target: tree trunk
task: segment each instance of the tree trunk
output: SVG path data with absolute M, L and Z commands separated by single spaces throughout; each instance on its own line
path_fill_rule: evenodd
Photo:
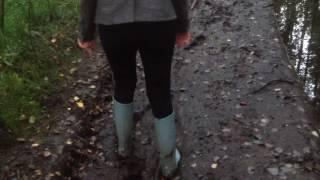
M 15 139 L 12 133 L 11 134 L 5 126 L 3 122 L 2 124 L 2 120 L 0 118 L 0 151 L 4 149 L 6 149 L 10 147 L 15 143 Z
M 320 94 L 320 24 L 319 20 L 320 16 L 319 4 L 319 0 L 314 0 L 313 8 L 312 13 L 312 18 L 311 37 L 311 51 L 313 54 L 313 68 L 312 75 L 314 79 L 314 95 L 319 97 L 320 96 L 319 92 Z
M 4 31 L 4 23 L 5 9 L 5 2 L 4 1 L 6 0 L 0 0 L 0 31 Z

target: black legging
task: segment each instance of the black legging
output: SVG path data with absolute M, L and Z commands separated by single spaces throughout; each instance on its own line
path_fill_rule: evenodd
M 171 64 L 174 51 L 175 35 L 175 21 L 166 21 L 164 22 L 143 22 L 114 25 L 99 25 L 99 32 L 102 44 L 107 56 L 110 65 L 113 72 L 114 86 L 114 98 L 121 103 L 131 103 L 134 97 L 134 93 L 136 86 L 137 79 L 136 70 L 136 55 L 138 51 L 140 53 L 145 73 L 147 93 L 152 109 L 153 113 L 156 118 L 162 118 L 170 115 L 173 111 L 170 92 L 170 86 Z

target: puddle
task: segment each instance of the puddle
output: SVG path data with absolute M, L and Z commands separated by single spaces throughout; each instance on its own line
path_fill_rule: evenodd
M 274 7 L 277 15 L 281 33 L 284 42 L 287 46 L 290 59 L 305 87 L 305 91 L 308 95 L 313 105 L 320 109 L 320 0 L 274 0 Z

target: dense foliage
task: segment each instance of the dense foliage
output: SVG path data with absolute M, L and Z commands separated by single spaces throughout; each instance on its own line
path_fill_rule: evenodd
M 4 30 L 0 34 L 0 120 L 17 133 L 25 132 L 26 128 L 21 127 L 31 127 L 30 125 L 41 119 L 43 109 L 41 103 L 42 97 L 50 93 L 54 84 L 58 82 L 61 68 L 75 55 L 74 43 L 78 9 L 78 1 L 74 0 L 5 0 Z

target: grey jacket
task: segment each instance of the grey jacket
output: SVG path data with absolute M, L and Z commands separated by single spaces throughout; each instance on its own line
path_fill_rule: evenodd
M 176 29 L 177 33 L 187 32 L 189 27 L 188 9 L 188 5 L 187 0 L 80 0 L 80 33 L 79 38 L 84 41 L 94 40 L 95 34 L 95 30 L 96 24 L 113 25 L 134 22 L 148 22 L 161 21 L 172 20 L 177 19 L 176 24 Z

